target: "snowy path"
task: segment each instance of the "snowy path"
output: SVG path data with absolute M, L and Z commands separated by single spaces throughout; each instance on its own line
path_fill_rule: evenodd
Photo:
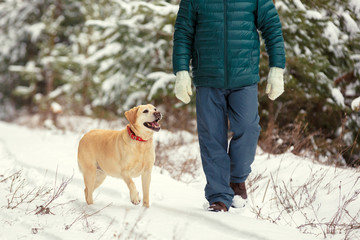
M 160 168 L 155 168 L 153 172 L 150 201 L 152 206 L 147 210 L 139 206 L 133 206 L 130 202 L 126 185 L 119 179 L 107 178 L 103 185 L 95 193 L 95 205 L 87 206 L 84 201 L 82 176 L 78 170 L 76 159 L 77 145 L 81 135 L 70 133 L 62 134 L 46 130 L 34 130 L 7 123 L 0 122 L 0 180 L 22 169 L 22 176 L 26 181 L 29 189 L 46 185 L 52 187 L 56 178 L 58 186 L 63 178 L 74 177 L 65 190 L 64 194 L 58 198 L 51 211 L 55 215 L 33 215 L 37 204 L 41 204 L 41 199 L 37 202 L 22 205 L 14 209 L 6 209 L 9 196 L 9 181 L 0 182 L 0 205 L 1 209 L 0 218 L 0 239 L 150 239 L 238 239 L 251 240 L 312 239 L 310 235 L 302 235 L 295 229 L 281 226 L 243 216 L 241 211 L 231 211 L 227 213 L 215 213 L 204 211 L 203 184 L 188 185 L 174 180 L 168 176 L 160 173 Z M 140 181 L 138 177 L 135 182 L 141 195 Z M 92 216 L 88 216 L 99 210 L 102 211 Z M 71 227 L 66 231 L 66 225 Z

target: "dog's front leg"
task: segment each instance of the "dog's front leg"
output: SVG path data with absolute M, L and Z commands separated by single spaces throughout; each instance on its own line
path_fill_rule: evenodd
M 131 201 L 134 205 L 138 205 L 140 203 L 139 194 L 134 183 L 130 177 L 128 176 L 126 177 L 124 177 L 124 181 L 125 181 L 129 189 L 130 193 L 130 197 Z
M 141 177 L 142 177 L 142 181 L 143 197 L 143 206 L 147 208 L 149 208 L 149 193 L 150 189 L 151 175 L 151 169 L 150 171 L 144 172 Z

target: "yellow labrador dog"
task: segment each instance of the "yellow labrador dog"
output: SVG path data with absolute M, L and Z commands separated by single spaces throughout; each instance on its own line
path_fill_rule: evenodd
M 93 191 L 102 184 L 107 175 L 118 178 L 122 178 L 126 183 L 129 189 L 131 202 L 136 205 L 140 204 L 139 194 L 132 179 L 141 175 L 142 180 L 143 198 L 143 207 L 149 207 L 149 189 L 150 185 L 152 168 L 155 161 L 155 153 L 152 136 L 154 132 L 160 131 L 160 126 L 159 122 L 162 116 L 153 105 L 148 104 L 135 107 L 124 113 L 129 123 L 126 128 L 119 131 L 109 130 L 93 130 L 85 134 L 79 142 L 78 153 L 78 162 L 80 170 L 83 174 L 85 186 L 85 196 L 87 204 L 93 204 Z

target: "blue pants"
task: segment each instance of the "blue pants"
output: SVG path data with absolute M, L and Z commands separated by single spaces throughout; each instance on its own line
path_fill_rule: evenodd
M 204 87 L 197 87 L 196 92 L 196 107 L 198 132 L 201 156 L 203 168 L 207 181 L 205 189 L 205 196 L 210 204 L 219 201 L 223 202 L 228 208 L 231 206 L 234 193 L 230 186 L 230 182 L 237 183 L 244 182 L 251 171 L 251 165 L 254 160 L 260 130 L 258 110 L 257 84 L 234 90 L 220 89 Z M 228 119 L 230 122 L 230 129 L 234 134 L 228 146 Z

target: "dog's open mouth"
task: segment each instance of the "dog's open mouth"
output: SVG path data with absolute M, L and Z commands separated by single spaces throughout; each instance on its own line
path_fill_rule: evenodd
M 154 131 L 158 132 L 160 129 L 161 128 L 159 123 L 160 119 L 161 118 L 157 118 L 155 121 L 151 122 L 145 122 L 144 125 L 146 127 L 153 130 Z

